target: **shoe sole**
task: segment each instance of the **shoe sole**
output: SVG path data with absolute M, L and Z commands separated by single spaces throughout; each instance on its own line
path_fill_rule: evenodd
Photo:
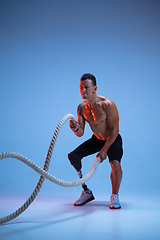
M 112 206 L 114 207 L 108 207 L 111 209 L 121 209 L 121 205 L 120 207 L 116 207 Z
M 85 203 L 77 204 L 75 201 L 74 206 L 82 206 L 89 202 L 94 200 L 96 198 L 92 196 L 93 197 L 91 197 L 84 202 Z

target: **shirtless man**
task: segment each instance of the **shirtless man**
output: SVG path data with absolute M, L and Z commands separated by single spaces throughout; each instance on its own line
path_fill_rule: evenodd
M 93 132 L 93 136 L 88 140 L 83 143 L 70 153 L 68 155 L 69 160 L 76 170 L 80 178 L 82 178 L 82 174 L 81 167 L 82 167 L 81 160 L 84 157 L 99 152 L 96 156 L 101 158 L 102 163 L 108 156 L 111 167 L 111 174 L 112 192 L 110 200 L 110 209 L 116 209 L 121 208 L 118 194 L 122 177 L 122 171 L 120 163 L 123 154 L 122 143 L 122 139 L 119 133 L 119 116 L 117 108 L 113 101 L 105 97 L 101 96 L 96 93 L 97 90 L 96 79 L 92 74 L 85 74 L 81 77 L 80 84 L 80 92 L 81 96 L 84 101 L 79 105 L 77 110 L 78 120 L 76 121 L 70 120 L 70 127 L 76 136 L 80 137 L 84 134 L 85 122 L 88 122 Z M 95 199 L 92 192 L 85 183 L 82 185 L 83 189 L 82 193 L 80 197 L 74 204 L 76 206 L 81 206 Z

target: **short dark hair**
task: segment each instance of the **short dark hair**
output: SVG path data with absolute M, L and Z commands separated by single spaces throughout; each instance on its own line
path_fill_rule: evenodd
M 96 81 L 96 77 L 93 75 L 89 73 L 85 73 L 85 75 L 84 73 L 80 80 L 82 81 L 88 79 L 92 80 L 93 87 L 94 86 L 98 85 L 97 84 Z

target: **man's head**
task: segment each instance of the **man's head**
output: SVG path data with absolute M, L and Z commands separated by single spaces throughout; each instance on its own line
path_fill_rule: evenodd
M 91 74 L 87 74 L 89 73 L 85 74 L 81 77 L 80 82 L 80 93 L 83 99 L 87 99 L 89 100 L 93 98 L 94 98 L 94 97 L 96 94 L 97 87 L 96 84 L 96 78 Z
M 83 75 L 80 80 L 81 81 L 83 81 L 87 79 L 93 80 L 92 81 L 93 86 L 95 86 L 97 85 L 96 81 L 96 77 L 93 75 L 89 73 L 87 73 L 83 74 Z

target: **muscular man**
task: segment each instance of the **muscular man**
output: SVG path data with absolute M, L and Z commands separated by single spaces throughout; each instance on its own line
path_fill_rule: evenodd
M 84 101 L 79 105 L 77 111 L 78 119 L 76 122 L 70 119 L 70 127 L 76 136 L 80 137 L 84 134 L 85 122 L 88 122 L 93 132 L 93 136 L 88 140 L 83 143 L 70 153 L 68 155 L 69 160 L 76 170 L 80 178 L 82 178 L 82 173 L 81 168 L 82 166 L 81 161 L 83 157 L 99 152 L 96 156 L 101 158 L 102 163 L 108 156 L 111 167 L 111 174 L 112 192 L 110 200 L 110 208 L 113 209 L 121 208 L 118 194 L 122 177 L 122 171 L 120 163 L 123 154 L 122 143 L 122 139 L 119 133 L 119 116 L 117 108 L 113 101 L 105 97 L 101 96 L 96 93 L 97 90 L 96 79 L 92 74 L 85 74 L 81 77 L 80 84 L 80 92 L 81 96 Z M 95 199 L 91 190 L 87 186 L 86 184 L 82 184 L 83 190 L 80 197 L 74 204 L 76 206 L 81 206 Z

